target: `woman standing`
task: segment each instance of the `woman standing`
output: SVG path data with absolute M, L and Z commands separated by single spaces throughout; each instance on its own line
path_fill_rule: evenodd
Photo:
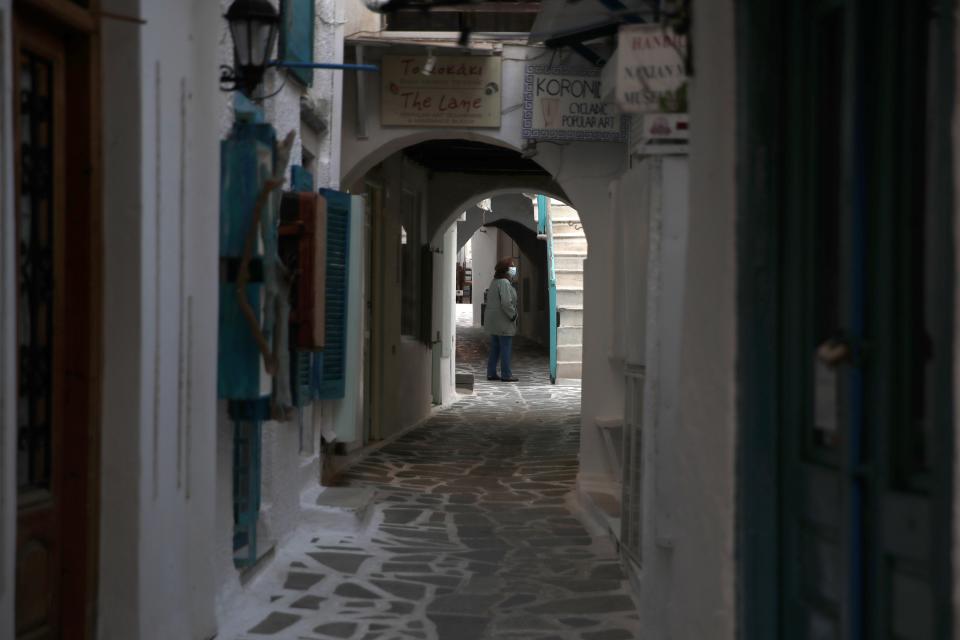
M 487 370 L 487 379 L 508 382 L 517 382 L 517 378 L 513 377 L 510 366 L 512 339 L 516 332 L 517 304 L 517 296 L 511 282 L 516 276 L 517 270 L 511 257 L 502 258 L 496 265 L 494 278 L 488 290 L 484 320 L 484 328 L 491 338 Z M 498 359 L 500 363 L 500 376 L 496 375 Z

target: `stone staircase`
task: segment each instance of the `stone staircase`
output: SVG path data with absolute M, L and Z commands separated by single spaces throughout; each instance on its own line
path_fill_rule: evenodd
M 557 299 L 560 321 L 558 332 L 558 378 L 582 378 L 583 280 L 583 262 L 587 254 L 587 243 L 577 211 L 557 200 L 551 200 L 550 209 L 553 239 L 555 272 L 557 283 Z

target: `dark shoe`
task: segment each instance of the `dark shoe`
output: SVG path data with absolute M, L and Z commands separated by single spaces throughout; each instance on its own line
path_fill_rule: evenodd
M 508 378 L 501 378 L 501 381 L 506 382 L 518 382 L 518 378 L 512 376 Z
M 502 379 L 498 376 L 488 376 L 487 379 L 489 381 L 496 381 Z

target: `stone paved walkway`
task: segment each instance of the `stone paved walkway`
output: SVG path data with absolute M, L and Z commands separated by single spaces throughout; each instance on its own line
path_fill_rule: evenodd
M 271 568 L 247 588 L 246 604 L 229 619 L 220 638 L 251 640 L 259 638 L 382 640 L 422 639 L 427 640 L 624 640 L 639 637 L 637 616 L 611 541 L 591 534 L 581 520 L 572 496 L 577 469 L 579 386 L 553 386 L 548 384 L 544 352 L 518 340 L 514 368 L 520 384 L 485 381 L 485 338 L 480 331 L 461 326 L 458 337 L 458 368 L 478 373 L 475 392 L 438 413 L 426 423 L 352 467 L 345 480 L 353 487 L 371 487 L 376 491 L 368 526 L 350 533 L 305 524 L 294 541 L 279 552 Z

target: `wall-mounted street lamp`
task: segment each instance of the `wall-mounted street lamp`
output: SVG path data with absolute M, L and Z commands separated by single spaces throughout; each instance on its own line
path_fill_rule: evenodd
M 224 66 L 220 82 L 229 90 L 239 90 L 249 97 L 261 82 L 277 37 L 280 20 L 279 14 L 268 0 L 234 0 L 224 16 L 228 23 L 234 46 L 234 68 Z
M 234 66 L 222 65 L 221 86 L 225 91 L 240 91 L 250 99 L 261 100 L 271 96 L 255 96 L 255 91 L 262 81 L 267 67 L 327 69 L 336 70 L 379 71 L 376 65 L 301 62 L 270 60 L 277 38 L 281 16 L 268 0 L 234 0 L 224 16 L 228 23 L 234 47 Z

